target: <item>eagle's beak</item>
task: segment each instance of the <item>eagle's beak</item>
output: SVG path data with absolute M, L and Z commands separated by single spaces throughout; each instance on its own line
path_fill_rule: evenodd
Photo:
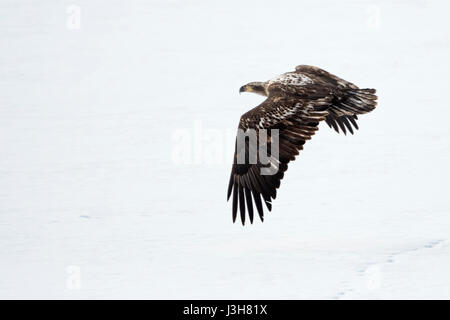
M 242 86 L 239 90 L 240 95 L 242 92 L 246 92 L 247 90 L 247 86 L 246 85 Z

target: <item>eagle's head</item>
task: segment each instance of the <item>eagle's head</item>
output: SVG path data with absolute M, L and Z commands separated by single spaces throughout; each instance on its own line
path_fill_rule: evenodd
M 266 87 L 266 83 L 262 82 L 251 82 L 245 85 L 240 88 L 239 93 L 246 92 L 250 92 L 258 94 L 265 96 L 267 96 Z

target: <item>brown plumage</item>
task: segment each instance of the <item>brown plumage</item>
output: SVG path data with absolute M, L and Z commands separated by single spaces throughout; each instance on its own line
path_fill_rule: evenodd
M 256 163 L 249 161 L 248 156 L 249 151 L 255 148 L 247 139 L 239 151 L 237 142 L 228 188 L 227 199 L 233 194 L 232 205 L 232 217 L 234 223 L 239 209 L 242 224 L 245 224 L 246 210 L 251 224 L 254 216 L 254 205 L 262 222 L 264 218 L 263 201 L 270 212 L 272 208 L 271 200 L 276 198 L 276 194 L 290 161 L 295 160 L 306 141 L 310 139 L 318 129 L 319 122 L 323 120 L 332 128 L 337 131 L 354 133 L 358 126 L 356 122 L 358 115 L 372 111 L 376 106 L 376 100 L 375 89 L 360 89 L 355 85 L 316 67 L 300 65 L 292 72 L 288 72 L 266 82 L 252 82 L 240 88 L 240 92 L 252 92 L 268 97 L 260 105 L 242 115 L 238 128 L 244 131 L 251 129 L 258 133 L 263 129 L 268 129 L 268 138 L 266 144 L 270 165 L 275 168 L 276 173 L 271 175 L 262 175 L 260 169 L 268 166 L 263 163 L 258 155 Z M 278 129 L 279 135 L 279 156 L 277 160 L 271 153 L 271 129 Z M 238 163 L 238 154 L 245 152 L 246 157 L 244 163 Z M 257 147 L 265 143 L 258 138 Z

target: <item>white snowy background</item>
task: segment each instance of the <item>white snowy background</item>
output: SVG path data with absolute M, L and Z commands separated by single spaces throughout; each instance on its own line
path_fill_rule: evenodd
M 71 299 L 130 298 L 179 299 L 210 298 L 294 299 L 298 298 L 345 299 L 450 298 L 450 107 L 449 103 L 450 43 L 449 1 L 258 1 L 92 0 L 63 1 L 0 0 L 0 298 L 50 298 Z M 262 96 L 238 94 L 239 86 L 251 81 L 263 81 L 292 69 L 299 64 L 317 65 L 358 85 L 378 89 L 379 105 L 375 111 L 360 118 L 360 129 L 354 136 L 338 134 L 323 124 L 288 171 L 266 222 L 243 226 L 231 222 L 231 203 L 226 203 L 226 191 L 233 153 L 233 139 L 239 116 L 262 101 Z

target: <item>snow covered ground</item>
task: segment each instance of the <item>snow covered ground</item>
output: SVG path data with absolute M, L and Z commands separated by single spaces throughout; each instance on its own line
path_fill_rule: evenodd
M 290 299 L 301 298 L 348 299 L 377 298 L 450 298 L 450 134 L 449 117 L 450 29 L 448 1 L 266 1 L 84 0 L 62 1 L 0 0 L 0 298 L 179 298 Z M 353 136 L 338 135 L 324 124 L 287 172 L 273 209 L 265 221 L 243 226 L 231 223 L 231 205 L 225 199 L 233 148 L 233 136 L 240 115 L 263 100 L 255 95 L 238 95 L 239 86 L 251 81 L 264 81 L 299 64 L 317 65 L 361 86 L 377 88 L 380 106 L 371 114 L 361 117 L 359 131 Z

